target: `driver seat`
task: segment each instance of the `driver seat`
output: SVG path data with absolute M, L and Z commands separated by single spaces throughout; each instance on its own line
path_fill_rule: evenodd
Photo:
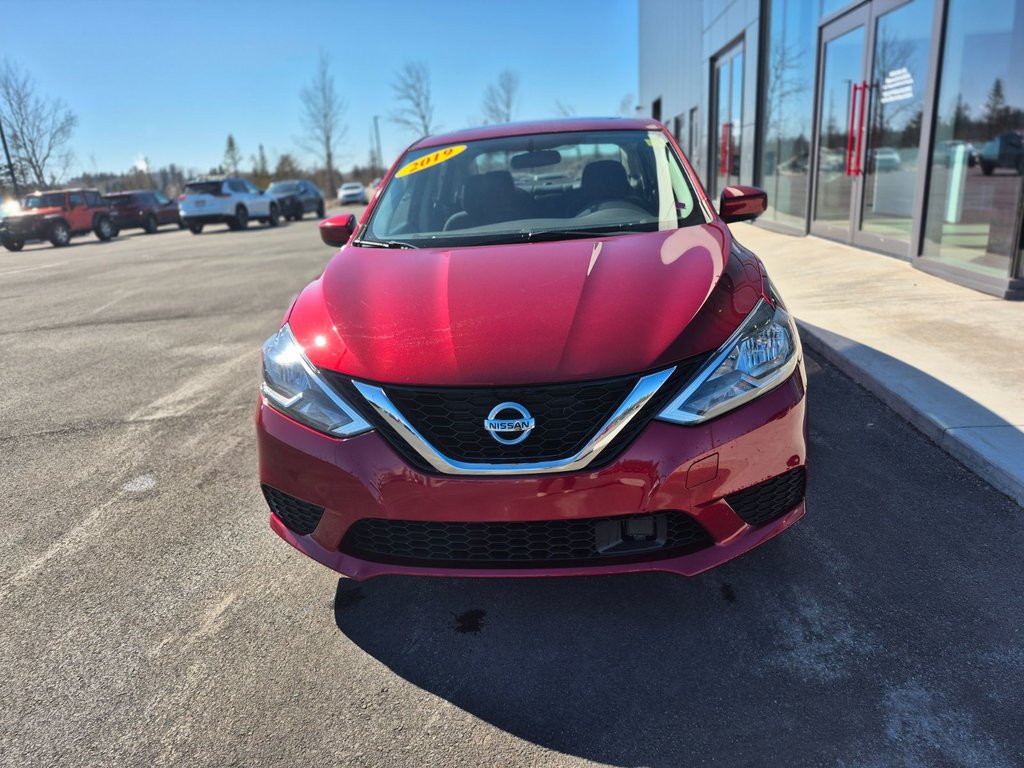
M 584 168 L 581 179 L 581 194 L 584 210 L 591 208 L 595 209 L 602 203 L 613 201 L 625 201 L 633 195 L 633 190 L 629 183 L 626 171 L 622 164 L 615 160 L 599 160 L 588 163 Z
M 444 231 L 469 228 L 518 218 L 516 212 L 518 200 L 511 172 L 499 170 L 468 177 L 463 184 L 462 193 L 462 205 L 464 210 L 453 214 L 444 224 Z

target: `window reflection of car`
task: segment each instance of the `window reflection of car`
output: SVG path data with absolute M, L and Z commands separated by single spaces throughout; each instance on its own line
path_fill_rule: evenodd
M 873 150 L 872 155 L 874 170 L 878 172 L 898 170 L 901 164 L 900 156 L 894 148 L 886 147 L 880 147 Z
M 836 150 L 821 148 L 819 152 L 819 171 L 842 172 L 846 170 L 846 156 L 844 152 Z
M 935 162 L 942 162 L 948 167 L 952 167 L 956 164 L 956 160 L 962 148 L 967 162 L 968 167 L 974 167 L 977 163 L 979 158 L 979 154 L 975 147 L 969 142 L 958 140 L 948 140 L 937 143 L 935 151 Z
M 985 175 L 991 175 L 996 168 L 1002 168 L 1015 169 L 1018 174 L 1024 175 L 1024 134 L 1018 131 L 1011 131 L 998 136 L 989 141 L 982 147 L 980 160 L 982 171 Z

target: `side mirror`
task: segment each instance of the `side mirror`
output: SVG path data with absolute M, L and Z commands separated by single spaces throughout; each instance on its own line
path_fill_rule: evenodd
M 330 246 L 339 248 L 347 244 L 356 229 L 356 219 L 353 213 L 335 215 L 322 221 L 319 226 L 320 235 L 324 243 Z
M 719 215 L 724 222 L 729 223 L 754 220 L 767 209 L 767 196 L 766 192 L 756 187 L 735 185 L 726 187 L 721 193 L 719 209 Z

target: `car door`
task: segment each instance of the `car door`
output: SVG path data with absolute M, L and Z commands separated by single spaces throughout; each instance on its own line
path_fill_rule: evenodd
M 164 224 L 177 223 L 178 219 L 178 213 L 177 206 L 166 196 L 158 191 L 149 195 L 155 207 L 157 218 L 160 225 Z
M 250 216 L 263 217 L 269 216 L 269 212 L 271 197 L 250 182 L 244 181 L 243 183 L 247 191 L 249 203 Z
M 77 191 L 68 193 L 68 210 L 66 217 L 70 228 L 72 232 L 79 232 L 87 230 L 91 227 L 91 218 L 85 202 L 85 197 L 82 192 Z
M 299 183 L 299 194 L 303 212 L 310 212 L 316 210 L 316 204 L 315 197 L 310 185 L 304 181 Z

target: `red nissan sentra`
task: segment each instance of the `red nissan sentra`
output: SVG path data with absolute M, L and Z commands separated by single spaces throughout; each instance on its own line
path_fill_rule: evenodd
M 261 481 L 275 532 L 308 556 L 356 580 L 387 574 L 493 576 L 584 575 L 660 570 L 691 576 L 740 555 L 784 530 L 805 514 L 806 382 L 797 330 L 758 258 L 735 241 L 725 223 L 755 218 L 766 206 L 766 194 L 752 187 L 728 187 L 716 212 L 665 127 L 651 120 L 589 119 L 492 126 L 421 139 L 399 159 L 358 223 L 348 214 L 321 223 L 323 241 L 341 248 L 319 278 L 302 290 L 279 329 L 263 346 L 263 383 L 257 423 Z

